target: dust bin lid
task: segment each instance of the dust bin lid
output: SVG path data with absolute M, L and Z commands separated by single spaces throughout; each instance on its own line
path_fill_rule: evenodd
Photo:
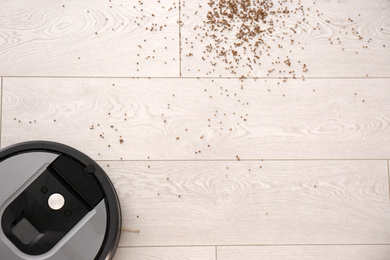
M 36 141 L 17 144 L 0 150 L 0 259 L 24 259 L 71 260 L 112 259 L 119 241 L 121 225 L 121 214 L 119 201 L 115 190 L 107 175 L 99 165 L 86 155 L 68 146 L 57 143 L 42 141 Z

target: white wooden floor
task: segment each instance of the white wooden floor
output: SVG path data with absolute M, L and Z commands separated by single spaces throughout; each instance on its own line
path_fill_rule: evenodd
M 218 260 L 297 259 L 340 259 L 383 260 L 390 259 L 390 200 L 389 193 L 390 123 L 390 0 L 356 0 L 280 1 L 284 5 L 304 5 L 306 22 L 299 24 L 293 39 L 300 44 L 278 48 L 278 40 L 270 45 L 272 55 L 261 57 L 262 64 L 249 71 L 247 67 L 237 68 L 237 74 L 232 74 L 222 62 L 214 66 L 202 59 L 206 47 L 212 41 L 193 28 L 202 26 L 207 14 L 208 0 L 150 0 L 144 2 L 132 0 L 65 0 L 51 1 L 1 0 L 0 7 L 1 147 L 28 140 L 49 140 L 65 143 L 86 153 L 105 169 L 115 185 L 121 201 L 123 213 L 123 228 L 140 232 L 123 231 L 115 260 L 192 259 Z M 298 71 L 295 78 L 281 65 L 274 61 L 287 53 L 292 61 L 291 69 Z M 280 24 L 293 24 L 299 14 L 279 20 Z M 302 63 L 307 64 L 308 72 L 302 72 Z M 267 75 L 272 67 L 279 73 Z

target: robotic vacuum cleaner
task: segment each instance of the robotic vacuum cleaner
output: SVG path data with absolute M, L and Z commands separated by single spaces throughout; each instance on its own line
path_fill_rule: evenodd
M 17 144 L 0 150 L 0 259 L 15 260 L 23 259 L 72 260 L 112 259 L 119 241 L 121 225 L 121 215 L 119 201 L 113 185 L 106 174 L 97 163 L 82 153 L 70 147 L 56 143 L 40 141 Z

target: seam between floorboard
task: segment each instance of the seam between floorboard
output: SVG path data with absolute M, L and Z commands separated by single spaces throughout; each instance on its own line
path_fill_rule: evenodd
M 243 78 L 237 77 L 181 77 L 161 77 L 155 76 L 157 77 L 149 76 L 151 77 L 145 76 L 42 76 L 38 75 L 34 76 L 10 76 L 0 75 L 0 77 L 7 78 L 68 78 L 72 79 L 73 78 L 88 79 L 92 78 L 101 79 L 237 79 L 239 80 Z M 318 79 L 390 79 L 390 77 L 304 77 L 305 80 Z M 281 80 L 286 78 L 293 80 L 300 80 L 304 78 L 302 78 L 282 77 L 284 78 L 276 77 L 247 77 L 242 80 L 255 79 L 270 79 Z
M 239 161 L 245 162 L 256 161 L 254 162 L 269 161 L 387 161 L 390 159 L 384 158 L 380 159 L 239 159 L 241 160 L 233 159 L 158 159 L 154 160 L 150 159 L 141 160 L 143 159 L 136 160 L 138 159 L 132 160 L 122 160 L 98 159 L 94 161 L 101 162 L 188 162 L 241 162 Z
M 181 79 L 182 75 L 182 49 L 181 45 L 182 47 L 181 36 L 181 0 L 179 0 L 179 22 L 178 20 L 179 24 L 179 76 Z
M 390 171 L 389 160 L 387 160 L 387 164 L 388 176 L 387 174 L 388 179 L 388 183 L 389 197 L 389 203 L 390 201 Z
M 214 248 L 221 247 L 265 247 L 270 246 L 268 247 L 287 246 L 390 246 L 390 243 L 380 243 L 372 244 L 368 243 L 365 243 L 361 244 L 246 244 L 226 245 L 222 245 L 224 244 L 218 245 L 166 245 L 144 246 L 118 246 L 118 248 L 152 248 L 171 247 L 169 248 L 176 247 L 216 247 Z

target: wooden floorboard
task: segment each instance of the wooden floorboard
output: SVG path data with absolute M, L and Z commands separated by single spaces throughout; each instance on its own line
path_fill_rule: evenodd
M 7 76 L 174 76 L 180 76 L 179 31 L 178 21 L 179 15 L 179 1 L 163 0 L 140 2 L 92 0 L 82 1 L 71 0 L 48 3 L 42 0 L 31 3 L 22 0 L 14 1 L 7 0 L 0 3 L 0 22 L 2 26 L 0 33 L 0 75 Z M 301 0 L 301 3 L 305 10 L 305 17 L 300 13 L 275 21 L 276 31 L 273 36 L 263 37 L 270 49 L 271 56 L 262 55 L 248 76 L 265 76 L 271 68 L 276 70 L 271 76 L 292 76 L 287 72 L 294 70 L 296 76 L 333 77 L 366 77 L 390 77 L 387 66 L 390 55 L 389 11 L 390 6 L 387 0 L 372 0 L 368 6 L 364 0 L 330 1 L 316 1 Z M 239 68 L 234 75 L 220 62 L 215 66 L 210 65 L 216 55 L 212 53 L 203 53 L 211 38 L 203 39 L 193 27 L 197 25 L 202 26 L 209 10 L 206 1 L 181 1 L 181 19 L 182 51 L 181 70 L 183 76 L 235 76 L 248 75 L 249 67 Z M 283 20 L 289 29 L 304 17 L 306 20 L 297 26 L 295 35 L 285 28 L 278 28 Z M 299 6 L 298 1 L 288 2 L 287 6 L 292 9 Z M 283 61 L 288 55 L 292 66 L 285 67 Z M 307 73 L 302 72 L 303 63 L 307 65 Z M 224 46 L 227 47 L 234 42 L 231 38 Z M 281 65 L 271 63 L 282 60 Z M 290 43 L 291 38 L 295 39 L 295 44 Z M 252 56 L 243 55 L 244 60 Z M 286 36 L 283 40 L 277 37 Z M 278 45 L 285 46 L 281 50 Z M 286 30 L 288 35 L 282 35 Z
M 123 231 L 120 246 L 177 246 L 210 245 L 319 244 L 353 244 L 390 243 L 390 213 L 387 162 L 382 161 L 310 161 L 270 162 L 266 161 L 234 162 L 99 162 L 111 179 L 117 190 L 121 203 L 124 229 L 140 231 L 138 233 Z
M 390 2 L 385 0 L 373 0 L 368 4 L 365 0 L 325 1 L 315 1 L 309 0 L 295 1 L 274 1 L 274 10 L 287 8 L 291 11 L 302 6 L 305 13 L 298 12 L 277 16 L 269 16 L 268 20 L 273 18 L 275 32 L 259 37 L 265 42 L 257 47 L 256 54 L 258 58 L 250 51 L 250 44 L 254 45 L 257 40 L 251 40 L 241 46 L 234 49 L 242 59 L 237 63 L 227 64 L 223 59 L 233 60 L 233 55 L 226 50 L 235 43 L 240 42 L 235 35 L 238 31 L 234 26 L 232 31 L 225 30 L 222 34 L 211 30 L 212 26 L 204 23 L 207 19 L 208 12 L 212 10 L 206 0 L 185 1 L 182 10 L 182 76 L 268 76 L 292 76 L 291 71 L 298 77 L 344 77 L 389 76 L 388 63 L 390 59 L 390 33 L 389 29 L 390 21 Z M 212 37 L 215 34 L 217 40 L 223 40 L 221 44 L 216 44 Z M 291 64 L 287 66 L 284 62 L 287 55 Z M 222 51 L 227 51 L 227 56 L 218 56 Z M 234 73 L 224 68 L 234 66 Z M 260 23 L 260 28 L 264 29 L 270 26 Z M 307 72 L 303 72 L 303 64 L 306 64 Z M 212 51 L 206 51 L 206 46 L 211 46 Z M 231 25 L 235 23 L 226 17 Z M 248 58 L 253 62 L 248 64 Z M 242 23 L 236 22 L 240 27 Z M 225 43 L 224 37 L 228 37 Z M 296 30 L 294 34 L 291 29 Z
M 163 247 L 154 248 L 148 247 L 146 248 L 118 248 L 113 260 L 127 260 L 131 259 L 140 260 L 215 260 L 215 252 L 214 247 L 169 247 L 161 248 Z
M 285 83 L 274 80 L 250 80 L 244 81 L 223 79 L 219 80 L 127 79 L 62 79 L 40 78 L 4 78 L 3 107 L 2 147 L 22 141 L 42 139 L 60 142 L 73 146 L 85 152 L 94 159 L 105 160 L 189 159 L 353 159 L 390 159 L 390 105 L 387 99 L 390 95 L 389 79 L 358 79 L 290 80 Z
M 333 246 L 331 245 L 327 246 L 281 246 L 237 247 L 218 247 L 218 260 L 239 260 L 243 259 L 250 260 L 256 260 L 260 259 L 265 260 L 329 260 L 327 259 L 338 260 L 388 260 L 390 253 L 390 245 L 351 245 Z
M 6 0 L 0 2 L 0 75 L 9 76 L 15 75 L 24 76 L 42 75 L 47 76 L 179 76 L 179 47 L 178 2 L 170 0 L 135 1 L 117 0 L 112 1 L 104 0 L 89 0 L 85 1 L 69 0 L 63 0 L 51 2 L 40 0 L 32 2 L 21 0 L 14 1 Z

